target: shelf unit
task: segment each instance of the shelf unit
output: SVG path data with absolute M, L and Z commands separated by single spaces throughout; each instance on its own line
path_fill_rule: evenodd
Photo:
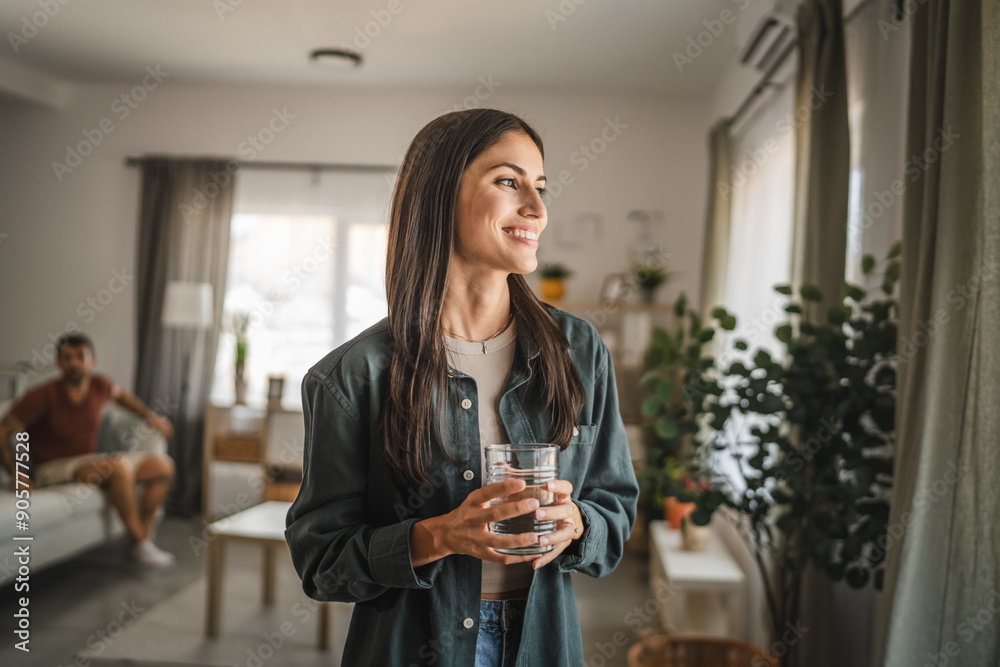
M 612 301 L 593 302 L 583 301 L 550 302 L 555 307 L 582 318 L 594 325 L 609 349 L 614 364 L 621 414 L 625 424 L 638 424 L 640 420 L 640 386 L 643 357 L 651 339 L 651 332 L 655 326 L 668 326 L 673 318 L 671 304 L 652 304 Z

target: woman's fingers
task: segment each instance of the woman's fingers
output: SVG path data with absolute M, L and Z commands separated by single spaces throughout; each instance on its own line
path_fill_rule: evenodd
M 547 489 L 552 492 L 556 493 L 559 498 L 558 502 L 561 502 L 563 498 L 568 498 L 571 496 L 573 489 L 573 484 L 565 480 L 554 480 L 547 483 Z

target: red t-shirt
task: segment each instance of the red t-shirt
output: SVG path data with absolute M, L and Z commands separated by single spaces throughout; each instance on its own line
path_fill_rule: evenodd
M 72 403 L 61 380 L 54 380 L 34 388 L 23 395 L 11 409 L 11 413 L 23 423 L 30 436 L 32 459 L 36 465 L 62 458 L 97 452 L 97 439 L 104 405 L 111 396 L 113 384 L 110 378 L 92 373 L 86 398 L 80 404 Z

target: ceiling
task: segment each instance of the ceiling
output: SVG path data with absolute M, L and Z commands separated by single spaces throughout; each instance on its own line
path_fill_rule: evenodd
M 469 86 L 482 77 L 510 85 L 565 90 L 638 91 L 662 94 L 706 95 L 714 88 L 726 64 L 734 61 L 738 30 L 727 26 L 699 56 L 680 73 L 673 57 L 726 8 L 738 16 L 749 0 L 466 0 L 75 0 L 4 0 L 0 5 L 0 30 L 8 43 L 0 48 L 0 64 L 16 64 L 66 82 L 133 82 L 147 66 L 159 64 L 175 81 L 324 85 L 421 86 Z M 343 46 L 361 51 L 365 63 L 356 69 L 329 71 L 308 63 L 308 54 L 313 48 Z M 25 38 L 12 45 L 9 32 Z M 51 17 L 43 14 L 42 5 L 50 6 Z

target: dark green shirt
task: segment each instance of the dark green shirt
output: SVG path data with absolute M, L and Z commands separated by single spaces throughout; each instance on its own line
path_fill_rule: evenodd
M 326 356 L 307 373 L 302 385 L 305 421 L 305 451 L 302 487 L 288 514 L 285 535 L 305 592 L 314 599 L 356 603 L 342 663 L 349 667 L 474 666 L 479 617 L 481 560 L 456 554 L 415 569 L 411 564 L 408 532 L 416 521 L 450 512 L 482 484 L 477 392 L 474 379 L 452 370 L 449 374 L 443 430 L 453 453 L 465 462 L 454 464 L 438 446 L 432 456 L 429 481 L 415 488 L 397 484 L 384 458 L 380 416 L 388 391 L 388 369 L 393 347 L 385 319 Z M 578 572 L 597 577 L 610 573 L 617 565 L 634 522 L 638 489 L 621 420 L 610 353 L 590 323 L 553 308 L 551 313 L 570 341 L 569 353 L 587 392 L 577 431 L 569 447 L 559 455 L 559 478 L 570 481 L 585 524 L 582 536 L 546 567 L 534 572 L 528 599 L 518 666 L 580 667 L 584 657 L 571 573 Z M 516 357 L 499 405 L 500 417 L 512 443 L 546 441 L 551 418 L 529 376 L 540 352 L 526 327 L 518 326 Z

